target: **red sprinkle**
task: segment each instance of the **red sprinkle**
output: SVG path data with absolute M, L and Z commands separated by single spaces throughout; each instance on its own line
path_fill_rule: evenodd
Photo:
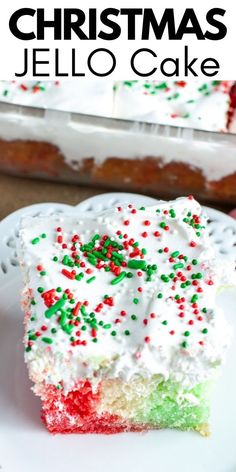
M 77 316 L 81 307 L 81 302 L 77 302 L 77 303 L 74 309 L 73 310 L 73 315 L 76 316 Z
M 61 273 L 68 278 L 72 280 L 76 279 L 75 278 L 75 274 L 74 271 L 70 272 L 66 269 L 62 269 Z

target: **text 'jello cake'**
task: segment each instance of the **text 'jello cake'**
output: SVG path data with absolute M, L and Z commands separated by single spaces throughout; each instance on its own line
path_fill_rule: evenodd
M 63 216 L 27 217 L 22 222 L 20 234 L 20 259 L 24 275 L 23 308 L 25 312 L 25 357 L 34 392 L 42 398 L 42 418 L 49 431 L 55 433 L 111 433 L 163 428 L 174 428 L 200 431 L 203 435 L 208 433 L 209 406 L 211 387 L 230 339 L 230 329 L 216 300 L 217 290 L 226 284 L 206 230 L 207 220 L 199 204 L 191 197 L 160 203 L 153 207 L 139 208 L 130 205 L 98 213 L 76 214 Z

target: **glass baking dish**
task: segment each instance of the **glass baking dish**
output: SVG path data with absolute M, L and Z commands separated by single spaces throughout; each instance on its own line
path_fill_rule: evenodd
M 236 134 L 212 132 L 170 126 L 145 123 L 66 112 L 0 102 L 0 171 L 22 176 L 49 179 L 76 184 L 84 184 L 92 186 L 101 186 L 120 190 L 141 192 L 164 198 L 187 194 L 192 194 L 201 200 L 207 201 L 236 204 Z

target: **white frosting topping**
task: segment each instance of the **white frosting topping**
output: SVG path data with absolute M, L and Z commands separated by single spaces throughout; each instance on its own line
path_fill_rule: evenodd
M 198 203 L 192 199 L 182 198 L 175 201 L 144 209 L 127 208 L 110 210 L 94 215 L 87 214 L 30 218 L 23 220 L 20 235 L 21 244 L 20 257 L 25 278 L 24 302 L 26 313 L 25 355 L 31 377 L 35 383 L 42 382 L 64 387 L 65 391 L 72 389 L 80 378 L 89 378 L 94 384 L 102 378 L 123 378 L 127 380 L 141 375 L 147 377 L 154 374 L 161 374 L 165 379 L 172 378 L 190 387 L 211 377 L 217 365 L 221 364 L 229 340 L 230 330 L 216 302 L 217 289 L 225 282 L 219 272 L 212 247 L 205 231 L 206 220 Z M 68 299 L 63 299 L 63 294 L 67 289 Z M 76 244 L 70 241 L 78 239 Z
M 51 81 L 23 81 L 25 82 L 13 81 L 9 82 L 5 81 L 0 81 L 0 93 L 1 101 L 9 102 L 15 104 L 37 107 L 41 107 L 47 109 L 58 110 L 81 113 L 85 114 L 111 117 L 113 112 L 113 81 L 104 79 L 100 80 L 82 79 L 80 80 L 69 80 L 59 82 Z
M 119 82 L 117 85 L 115 99 L 115 116 L 119 118 L 123 118 L 161 124 L 178 126 L 213 131 L 227 131 L 228 116 L 230 101 L 229 93 L 234 81 L 210 81 L 204 82 L 198 79 L 190 81 L 178 81 L 168 80 L 164 82 L 154 81 L 131 81 Z

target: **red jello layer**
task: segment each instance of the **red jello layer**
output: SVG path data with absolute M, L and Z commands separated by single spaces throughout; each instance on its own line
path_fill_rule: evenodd
M 130 423 L 116 415 L 111 415 L 105 412 L 101 414 L 97 414 L 97 407 L 100 401 L 100 388 L 95 394 L 92 390 L 90 383 L 87 381 L 80 384 L 76 390 L 65 395 L 54 387 L 50 386 L 44 386 L 41 395 L 43 400 L 42 419 L 48 430 L 52 433 L 78 433 L 82 434 L 89 433 L 94 433 L 111 434 L 132 431 L 142 431 L 147 428 L 141 425 L 130 424 Z

